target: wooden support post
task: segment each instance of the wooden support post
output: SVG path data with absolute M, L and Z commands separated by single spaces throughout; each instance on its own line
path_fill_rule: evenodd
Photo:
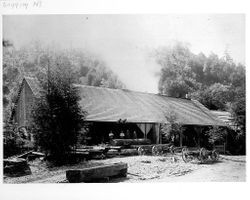
M 199 127 L 199 135 L 198 144 L 200 148 L 201 146 L 201 139 L 203 128 L 204 127 Z
M 226 153 L 228 141 L 228 131 L 226 135 L 225 146 L 225 153 Z
M 161 142 L 160 129 L 160 124 L 155 124 L 155 128 L 156 138 L 156 144 L 160 144 Z
M 197 138 L 198 137 L 197 139 L 199 149 L 201 146 L 201 139 L 202 127 L 198 126 L 194 128 L 197 134 Z
M 183 136 L 182 131 L 179 136 L 180 136 L 180 147 L 182 147 L 182 142 Z
M 226 143 L 224 141 L 223 146 L 223 152 L 225 156 L 226 153 Z
M 162 144 L 162 137 L 160 129 L 161 129 L 161 124 L 159 124 L 158 126 L 158 130 L 159 134 L 158 132 L 159 136 L 159 144 Z

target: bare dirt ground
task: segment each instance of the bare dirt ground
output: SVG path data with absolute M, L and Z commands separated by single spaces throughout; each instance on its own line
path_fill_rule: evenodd
M 68 169 L 73 169 L 82 168 L 117 162 L 124 162 L 128 164 L 128 173 L 126 178 L 111 179 L 108 181 L 113 183 L 118 182 L 187 182 L 206 181 L 231 182 L 246 181 L 246 165 L 245 156 L 221 156 L 219 161 L 215 163 L 199 164 L 198 162 L 188 163 L 184 163 L 179 155 L 177 155 L 173 158 L 172 156 L 136 156 L 112 158 L 103 160 L 93 160 L 73 165 L 62 166 L 62 167 L 47 168 L 45 164 L 38 160 L 29 163 L 31 168 L 32 174 L 27 176 L 12 178 L 8 177 L 4 177 L 4 183 L 67 183 L 65 172 Z M 103 180 L 100 182 L 108 182 Z

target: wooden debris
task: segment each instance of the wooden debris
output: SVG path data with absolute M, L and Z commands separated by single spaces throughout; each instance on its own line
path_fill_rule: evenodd
M 31 174 L 31 171 L 29 166 L 26 160 L 24 159 L 18 158 L 14 158 L 16 159 L 4 159 L 4 175 L 7 176 L 13 177 L 18 176 L 22 176 Z
M 152 162 L 148 160 L 142 160 L 141 163 L 145 163 L 150 164 Z
M 31 152 L 25 156 L 21 157 L 18 158 L 24 158 L 28 160 L 29 161 L 33 160 L 37 158 L 44 158 L 45 156 L 46 155 L 40 152 Z

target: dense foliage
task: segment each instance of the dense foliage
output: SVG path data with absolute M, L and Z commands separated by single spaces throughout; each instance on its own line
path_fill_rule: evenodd
M 182 134 L 185 129 L 180 123 L 178 123 L 175 113 L 170 109 L 170 111 L 165 113 L 166 120 L 168 123 L 161 124 L 161 129 L 160 129 L 162 137 L 162 142 L 164 143 L 168 143 L 170 142 L 177 145 L 178 147 L 179 143 L 179 138 L 181 133 Z
M 4 157 L 7 157 L 12 156 L 16 154 L 22 153 L 24 151 L 28 150 L 33 147 L 32 142 L 31 142 L 26 130 L 24 127 L 19 127 L 14 124 L 4 123 L 3 130 L 3 141 Z
M 49 77 L 49 81 L 44 82 L 43 91 L 40 98 L 36 102 L 32 112 L 32 132 L 34 136 L 36 146 L 40 148 L 55 161 L 59 163 L 67 162 L 66 156 L 74 146 L 77 142 L 77 138 L 84 124 L 84 118 L 86 113 L 82 111 L 82 110 L 78 102 L 80 99 L 77 88 L 73 86 L 73 80 L 71 70 L 61 69 L 65 67 L 63 65 L 59 65 L 54 68 L 52 68 Z
M 242 132 L 245 132 L 245 67 L 241 64 L 236 64 L 229 55 L 227 52 L 224 57 L 220 58 L 212 52 L 208 57 L 201 53 L 196 55 L 191 52 L 188 46 L 182 43 L 176 43 L 174 46 L 164 47 L 158 49 L 155 54 L 156 60 L 161 67 L 159 86 L 159 93 L 174 97 L 186 97 L 186 95 L 194 99 L 198 100 L 208 108 L 212 110 L 219 110 L 230 111 L 234 117 L 235 123 L 240 127 Z
M 220 127 L 216 126 L 212 127 L 209 127 L 209 128 L 206 132 L 205 134 L 208 136 L 208 142 L 213 145 L 217 142 L 225 142 L 225 138 L 227 133 L 226 130 Z

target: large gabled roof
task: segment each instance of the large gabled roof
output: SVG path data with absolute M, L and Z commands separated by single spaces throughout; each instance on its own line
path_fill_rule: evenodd
M 116 122 L 120 119 L 135 123 L 166 123 L 167 121 L 165 116 L 171 113 L 175 116 L 178 122 L 185 125 L 198 125 L 205 126 L 209 125 L 218 126 L 227 126 L 224 122 L 220 120 L 204 106 L 196 100 L 185 99 L 169 97 L 162 95 L 118 89 L 114 89 L 82 85 L 75 85 L 79 90 L 81 99 L 80 102 L 81 107 L 87 112 L 86 120 L 90 121 Z M 35 97 L 39 97 L 39 92 L 42 91 L 36 78 L 24 77 L 18 93 L 21 92 L 24 82 L 26 81 L 33 93 Z
M 139 92 L 119 89 L 111 89 L 107 88 L 82 85 L 76 85 L 80 92 L 81 99 L 80 104 L 84 110 L 88 112 L 86 120 L 91 121 L 104 121 L 115 122 L 120 119 L 128 121 L 126 122 L 145 123 L 163 123 L 167 122 L 165 115 L 169 113 L 173 113 L 179 123 L 187 125 L 209 125 L 226 126 L 223 122 L 219 120 L 204 106 L 197 101 L 188 99 L 174 98 L 156 94 Z

